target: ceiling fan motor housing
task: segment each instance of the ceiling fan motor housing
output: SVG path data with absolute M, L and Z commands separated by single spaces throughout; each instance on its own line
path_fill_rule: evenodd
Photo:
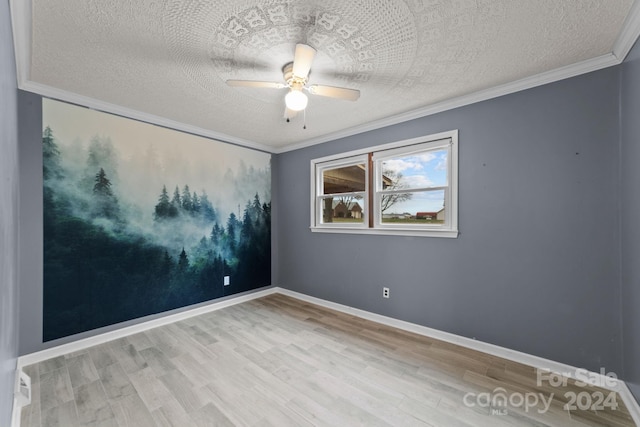
M 285 81 L 289 87 L 295 90 L 301 90 L 305 86 L 308 81 L 308 76 L 306 77 L 297 76 L 293 74 L 293 62 L 285 64 L 282 70 L 283 72 L 283 76 Z

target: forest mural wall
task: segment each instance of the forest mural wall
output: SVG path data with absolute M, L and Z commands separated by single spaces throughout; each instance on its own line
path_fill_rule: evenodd
M 46 99 L 43 103 L 44 248 L 43 340 L 47 341 L 108 325 L 205 301 L 270 284 L 271 266 L 270 190 L 271 186 L 270 155 L 264 153 Z M 229 285 L 224 284 L 225 275 L 229 277 Z

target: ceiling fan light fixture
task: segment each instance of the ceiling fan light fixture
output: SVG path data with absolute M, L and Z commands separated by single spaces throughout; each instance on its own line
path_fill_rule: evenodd
M 344 100 L 355 101 L 360 97 L 360 90 L 316 84 L 307 86 L 312 63 L 316 54 L 316 49 L 311 46 L 298 43 L 296 47 L 293 61 L 284 65 L 282 69 L 284 83 L 264 81 L 242 80 L 237 80 L 231 79 L 226 81 L 227 85 L 234 87 L 244 87 L 277 89 L 288 88 L 289 90 L 285 97 L 286 110 L 284 117 L 289 119 L 295 116 L 297 112 L 305 110 L 308 103 L 307 95 L 302 91 L 305 90 L 314 95 Z
M 299 90 L 295 90 L 291 89 L 285 97 L 285 103 L 288 109 L 295 111 L 300 111 L 305 109 L 308 103 L 308 99 L 306 95 Z

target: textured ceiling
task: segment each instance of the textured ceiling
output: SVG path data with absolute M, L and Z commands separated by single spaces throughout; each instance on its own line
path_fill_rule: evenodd
M 273 151 L 315 141 L 388 118 L 606 55 L 611 55 L 634 0 L 411 0 L 329 1 L 261 0 L 209 1 L 195 0 L 32 0 L 30 83 L 95 100 L 198 128 L 232 142 L 249 142 Z M 228 87 L 226 79 L 282 81 L 282 66 L 292 60 L 296 42 L 309 44 L 319 50 L 310 74 L 310 83 L 349 87 L 361 90 L 361 97 L 356 103 L 311 95 L 306 113 L 307 128 L 303 130 L 303 114 L 286 124 L 283 118 L 285 90 Z

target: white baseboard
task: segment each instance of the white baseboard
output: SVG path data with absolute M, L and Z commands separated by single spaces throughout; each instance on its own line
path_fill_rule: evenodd
M 17 403 L 17 399 L 13 398 L 13 406 L 11 422 L 11 427 L 20 427 L 21 417 L 21 411 L 22 407 Z
M 264 290 L 213 303 L 193 309 L 94 336 L 22 356 L 18 358 L 18 369 L 28 365 L 73 352 L 85 349 L 89 347 L 161 326 L 272 294 L 278 293 L 354 316 L 464 347 L 544 370 L 576 379 L 576 373 L 586 371 L 572 366 L 495 345 L 377 314 L 277 287 L 272 287 Z M 589 378 L 599 378 L 599 385 L 619 394 L 629 411 L 635 423 L 640 427 L 640 405 L 623 380 L 609 378 L 599 373 L 589 372 Z M 20 427 L 20 407 L 14 403 L 12 427 Z
M 272 287 L 267 289 L 239 296 L 216 302 L 181 312 L 164 316 L 159 318 L 82 339 L 18 357 L 17 365 L 19 370 L 26 366 L 66 354 L 78 351 L 113 340 L 131 335 L 164 325 L 238 304 L 272 294 L 277 292 L 278 288 Z
M 396 328 L 457 345 L 536 368 L 579 380 L 585 378 L 576 378 L 577 373 L 586 374 L 585 370 L 568 365 L 488 343 L 392 318 L 310 296 L 278 287 L 274 289 L 279 293 L 304 301 Z M 599 386 L 617 392 L 627 407 L 635 423 L 640 427 L 640 405 L 623 380 L 606 377 L 600 373 L 588 372 L 590 379 L 595 378 Z
M 18 357 L 17 364 L 17 373 L 22 372 L 22 368 L 26 366 L 66 354 L 78 351 L 106 342 L 121 338 L 174 322 L 210 312 L 275 293 L 276 293 L 278 288 L 270 287 L 270 288 L 252 293 L 230 298 L 223 301 L 215 301 L 209 304 L 181 312 L 164 316 L 163 317 L 82 339 Z M 14 397 L 11 423 L 11 427 L 20 427 L 21 415 L 22 408 Z
M 630 413 L 633 419 L 637 426 L 640 426 L 640 403 L 635 397 L 627 385 L 622 381 L 621 387 L 618 392 Z

